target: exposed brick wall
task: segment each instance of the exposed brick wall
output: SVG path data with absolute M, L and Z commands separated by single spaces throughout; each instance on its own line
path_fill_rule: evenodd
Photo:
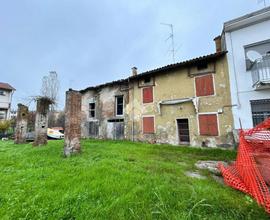
M 21 144 L 26 143 L 27 126 L 28 124 L 28 113 L 29 115 L 28 107 L 22 104 L 18 104 L 17 117 L 16 124 L 15 135 L 15 139 L 14 143 L 17 144 Z
M 66 92 L 65 117 L 65 141 L 64 152 L 64 156 L 70 156 L 70 155 L 75 153 L 79 153 L 81 148 L 80 146 L 81 128 L 81 93 L 77 91 L 70 90 Z
M 35 126 L 35 139 L 33 145 L 33 146 L 37 146 L 46 145 L 47 143 L 47 135 L 48 121 L 48 117 L 49 107 L 52 102 L 49 98 L 43 97 L 41 97 L 37 99 L 36 115 Z

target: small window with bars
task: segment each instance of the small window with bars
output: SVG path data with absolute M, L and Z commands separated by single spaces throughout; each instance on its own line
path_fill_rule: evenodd
M 250 101 L 251 105 L 252 115 L 253 123 L 254 127 L 262 122 L 269 117 L 270 117 L 270 99 L 263 99 L 261 100 L 254 100 Z

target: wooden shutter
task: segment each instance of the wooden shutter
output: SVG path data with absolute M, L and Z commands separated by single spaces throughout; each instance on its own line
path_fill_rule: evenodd
M 198 77 L 195 78 L 196 90 L 196 96 L 205 96 L 214 95 L 213 75 L 211 74 L 207 75 Z
M 215 114 L 206 114 L 204 115 L 199 115 L 199 121 L 200 135 L 209 136 L 218 136 L 218 130 L 217 115 Z
M 147 88 L 143 88 L 143 103 L 149 103 L 153 102 L 153 87 L 145 87 Z
M 200 135 L 207 135 L 208 133 L 207 119 L 207 115 L 199 115 L 199 121 Z
M 154 117 L 143 117 L 143 133 L 146 134 L 151 134 L 155 133 L 154 124 Z

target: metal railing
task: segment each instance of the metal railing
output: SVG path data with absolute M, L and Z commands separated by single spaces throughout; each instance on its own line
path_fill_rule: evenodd
M 257 87 L 259 85 L 267 84 L 269 83 L 270 85 L 270 55 L 266 55 L 261 58 L 256 60 L 253 64 L 251 70 L 253 83 L 253 87 Z

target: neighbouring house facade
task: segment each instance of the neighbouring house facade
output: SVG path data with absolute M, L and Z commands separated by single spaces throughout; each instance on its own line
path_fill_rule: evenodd
M 232 134 L 233 126 L 233 121 L 231 109 L 231 102 L 228 69 L 226 57 L 226 52 L 218 52 L 213 54 L 197 58 L 187 61 L 170 65 L 153 70 L 138 74 L 136 68 L 132 68 L 132 76 L 125 79 L 81 90 L 82 96 L 82 136 L 86 137 L 108 139 L 125 139 L 137 141 L 144 141 L 152 143 L 166 143 L 175 145 L 184 144 L 189 144 L 193 146 L 222 147 L 233 146 L 233 138 Z
M 251 128 L 270 116 L 270 7 L 261 10 L 227 22 L 225 23 L 221 39 L 223 50 L 229 51 L 227 54 L 228 60 L 231 94 L 232 104 L 234 107 L 232 108 L 234 120 L 234 128 L 238 129 L 242 128 L 247 129 Z
M 12 86 L 7 83 L 0 82 L 0 120 L 7 120 L 11 118 L 11 107 L 12 97 L 15 90 Z

